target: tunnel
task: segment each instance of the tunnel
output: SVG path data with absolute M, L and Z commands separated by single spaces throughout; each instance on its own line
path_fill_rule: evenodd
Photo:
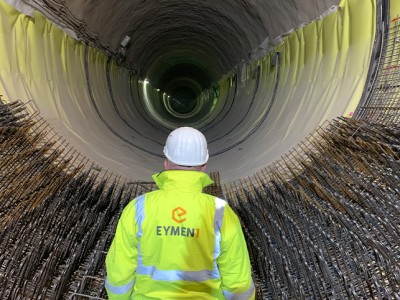
M 258 299 L 396 299 L 400 297 L 399 118 L 400 96 L 399 23 L 400 3 L 395 0 L 233 1 L 144 0 L 120 1 L 0 0 L 1 33 L 0 38 L 0 127 L 1 131 L 0 178 L 0 299 L 107 299 L 104 287 L 105 269 L 104 258 L 123 207 L 136 196 L 155 189 L 151 175 L 163 169 L 163 147 L 170 131 L 180 126 L 191 126 L 203 132 L 208 141 L 210 158 L 206 168 L 214 182 L 205 192 L 227 199 L 241 220 L 250 255 Z

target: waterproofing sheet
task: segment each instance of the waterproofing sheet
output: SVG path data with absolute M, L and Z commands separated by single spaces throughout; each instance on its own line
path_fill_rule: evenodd
M 223 182 L 233 181 L 253 174 L 279 158 L 325 121 L 341 115 L 347 115 L 355 109 L 362 93 L 368 70 L 375 33 L 376 2 L 371 0 L 345 0 L 323 18 L 313 21 L 282 36 L 280 42 L 268 55 L 255 62 L 240 65 L 220 81 L 222 95 L 229 95 L 229 100 L 219 102 L 225 106 L 215 109 L 221 113 L 202 127 L 209 142 L 211 156 L 207 171 L 219 171 Z M 0 48 L 0 92 L 7 101 L 21 100 L 26 101 L 33 100 L 42 117 L 73 147 L 93 161 L 110 171 L 135 180 L 151 180 L 150 175 L 162 169 L 162 148 L 168 133 L 167 129 L 157 125 L 145 111 L 140 100 L 144 98 L 142 86 L 137 78 L 98 51 L 71 38 L 37 12 L 31 17 L 22 14 L 4 1 L 0 1 L 0 19 L 1 25 Z

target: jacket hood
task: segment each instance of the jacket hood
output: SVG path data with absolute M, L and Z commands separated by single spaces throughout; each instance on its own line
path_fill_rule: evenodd
M 167 170 L 156 174 L 152 176 L 159 189 L 166 190 L 172 189 L 181 190 L 200 191 L 205 187 L 213 183 L 211 179 L 206 173 L 198 171 L 184 170 Z

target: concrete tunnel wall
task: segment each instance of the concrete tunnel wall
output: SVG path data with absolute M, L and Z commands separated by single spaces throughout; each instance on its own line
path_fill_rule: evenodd
M 213 83 L 220 96 L 215 103 L 213 96 L 204 101 L 210 107 L 208 113 L 196 118 L 179 119 L 164 115 L 156 106 L 163 96 L 153 87 L 139 75 L 133 74 L 103 53 L 70 37 L 39 13 L 34 11 L 34 18 L 24 15 L 5 2 L 0 1 L 0 19 L 2 26 L 0 38 L 0 91 L 6 101 L 22 100 L 27 101 L 32 100 L 41 116 L 75 148 L 101 167 L 134 180 L 149 180 L 151 174 L 162 169 L 162 148 L 168 133 L 175 126 L 190 125 L 201 129 L 209 140 L 210 158 L 207 171 L 219 171 L 223 182 L 233 181 L 251 175 L 279 158 L 325 121 L 354 111 L 361 96 L 367 76 L 375 35 L 376 1 L 343 0 L 338 7 L 334 7 L 320 18 L 280 36 L 266 55 L 256 60 L 246 59 Z M 214 28 L 217 39 L 224 34 L 223 28 Z

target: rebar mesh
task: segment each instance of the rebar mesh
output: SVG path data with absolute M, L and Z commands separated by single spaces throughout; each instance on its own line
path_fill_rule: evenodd
M 275 299 L 398 299 L 400 295 L 400 191 L 399 187 L 400 169 L 400 126 L 391 127 L 359 120 L 342 118 L 333 121 L 324 128 L 320 128 L 304 143 L 300 145 L 301 151 L 294 151 L 284 156 L 282 160 L 250 178 L 236 182 L 237 189 L 228 186 L 228 198 L 239 215 L 245 229 L 260 298 Z
M 378 69 L 373 87 L 368 96 L 364 104 L 355 111 L 355 117 L 384 124 L 399 123 L 400 119 L 400 16 L 390 21 L 390 27 L 385 37 L 384 44 L 387 46 L 382 49 L 382 53 L 379 60 Z
M 153 185 L 141 182 L 127 182 L 118 177 L 93 167 L 92 163 L 69 148 L 65 141 L 58 139 L 49 125 L 36 115 L 30 116 L 21 101 L 6 105 L 0 103 L 0 289 L 0 299 L 100 299 L 106 297 L 104 289 L 104 277 L 105 273 L 104 258 L 110 244 L 121 210 L 134 196 L 153 189 Z
M 320 127 L 279 161 L 251 177 L 222 187 L 217 173 L 211 174 L 216 183 L 207 191 L 222 197 L 222 189 L 242 221 L 250 252 L 258 299 L 319 299 L 323 298 L 370 299 L 394 299 L 400 297 L 400 238 L 399 188 L 400 164 L 400 127 L 393 125 L 389 126 L 353 119 L 340 118 Z M 92 168 L 85 168 L 75 158 L 71 149 L 62 147 L 63 143 L 51 143 L 54 135 L 43 120 L 29 116 L 21 102 L 0 106 L 0 202 L 2 209 L 0 213 L 0 287 L 0 298 L 21 299 L 105 299 L 104 283 L 105 273 L 104 259 L 122 209 L 135 195 L 154 189 L 152 184 L 141 182 L 127 182 L 110 177 Z

